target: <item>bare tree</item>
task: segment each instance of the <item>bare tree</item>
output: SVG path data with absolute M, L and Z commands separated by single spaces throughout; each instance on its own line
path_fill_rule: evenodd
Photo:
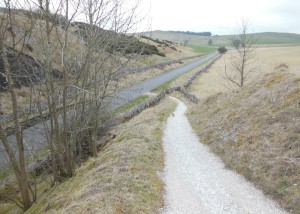
M 239 24 L 238 22 L 236 29 L 236 33 L 234 36 L 233 41 L 239 41 L 239 43 L 235 42 L 234 44 L 235 51 L 231 51 L 230 62 L 230 66 L 229 70 L 225 64 L 225 78 L 235 85 L 239 87 L 243 87 L 247 78 L 248 78 L 250 74 L 258 70 L 260 66 L 255 58 L 255 46 L 256 40 L 253 34 L 251 34 L 251 26 L 250 22 L 243 19 L 242 18 Z
M 13 115 L 13 123 L 17 146 L 17 155 L 11 146 L 7 138 L 2 121 L 0 123 L 0 138 L 8 155 L 13 168 L 21 195 L 22 200 L 19 202 L 14 199 L 10 199 L 14 201 L 25 210 L 31 206 L 35 199 L 34 193 L 31 189 L 28 176 L 25 160 L 25 153 L 23 137 L 18 111 L 19 107 L 17 96 L 15 89 L 16 81 L 18 75 L 17 68 L 18 61 L 26 42 L 27 38 L 31 32 L 33 26 L 32 22 L 24 26 L 24 32 L 17 35 L 16 31 L 20 31 L 21 27 L 17 24 L 18 22 L 17 17 L 13 10 L 16 6 L 18 2 L 17 1 L 5 0 L 4 2 L 6 8 L 0 18 L 0 55 L 4 70 L 1 71 L 1 75 L 5 76 L 11 100 Z
M 99 133 L 109 125 L 112 117 L 109 109 L 110 103 L 116 91 L 120 90 L 119 75 L 126 66 L 136 55 L 132 54 L 132 49 L 135 48 L 137 39 L 133 36 L 126 35 L 135 25 L 135 16 L 139 1 L 129 7 L 125 0 L 92 0 L 30 1 L 29 5 L 34 5 L 36 10 L 32 10 L 26 6 L 20 4 L 20 9 L 27 14 L 26 18 L 20 16 L 27 24 L 23 25 L 25 29 L 20 34 L 20 28 L 15 25 L 20 20 L 14 20 L 14 15 L 18 15 L 18 11 L 12 12 L 11 8 L 12 2 L 18 1 L 6 0 L 5 5 L 7 9 L 0 18 L 0 52 L 2 61 L 4 65 L 4 71 L 0 71 L 2 76 L 5 76 L 11 98 L 14 126 L 17 145 L 17 151 L 12 147 L 6 135 L 4 124 L 0 122 L 0 137 L 14 170 L 22 198 L 21 202 L 14 201 L 25 209 L 28 209 L 36 198 L 35 191 L 31 189 L 25 158 L 23 133 L 21 129 L 19 111 L 20 107 L 15 88 L 18 75 L 16 65 L 26 46 L 29 39 L 35 42 L 33 51 L 38 53 L 38 60 L 34 59 L 42 70 L 38 85 L 31 81 L 30 88 L 30 110 L 33 101 L 42 106 L 47 106 L 46 112 L 42 107 L 37 108 L 42 119 L 47 111 L 49 121 L 40 120 L 44 126 L 45 136 L 50 154 L 49 158 L 54 182 L 60 181 L 60 178 L 73 176 L 76 168 L 76 164 L 81 162 L 81 155 L 87 147 L 90 156 L 97 156 L 97 144 Z M 82 22 L 74 21 L 78 14 Z M 55 72 L 59 72 L 59 78 L 55 78 Z M 13 56 L 9 58 L 7 52 L 13 50 L 9 54 Z
M 44 59 L 42 63 L 46 73 L 46 81 L 44 92 L 49 107 L 50 127 L 45 122 L 45 128 L 48 132 L 47 136 L 54 175 L 54 180 L 58 180 L 60 176 L 65 177 L 73 176 L 77 160 L 80 162 L 83 149 L 93 156 L 97 155 L 97 139 L 101 130 L 108 124 L 110 116 L 108 111 L 109 99 L 120 87 L 118 83 L 118 74 L 134 56 L 125 54 L 135 46 L 136 37 L 124 35 L 135 25 L 134 15 L 139 4 L 138 0 L 131 8 L 125 7 L 125 0 L 90 0 L 72 1 L 72 13 L 68 12 L 71 1 L 61 1 L 53 12 L 49 8 L 54 3 L 48 0 L 39 3 L 39 11 L 45 22 L 39 26 L 42 59 Z M 57 16 L 63 10 L 65 22 L 53 25 L 53 18 Z M 62 79 L 58 81 L 51 75 L 54 68 L 62 71 Z M 75 22 L 74 18 L 76 14 L 80 14 L 82 22 Z M 69 30 L 73 26 L 77 28 L 72 35 Z M 74 51 L 74 40 L 76 36 L 76 51 Z M 57 112 L 61 109 L 61 114 Z

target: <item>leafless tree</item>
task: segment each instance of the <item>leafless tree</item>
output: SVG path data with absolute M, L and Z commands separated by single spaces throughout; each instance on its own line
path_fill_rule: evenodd
M 135 46 L 136 37 L 126 35 L 135 25 L 135 16 L 139 1 L 130 6 L 123 0 L 63 0 L 59 1 L 46 0 L 42 1 L 30 1 L 29 5 L 36 6 L 34 11 L 29 9 L 27 19 L 32 22 L 25 34 L 20 38 L 15 34 L 10 12 L 4 14 L 0 21 L 1 32 L 0 39 L 1 57 L 4 63 L 5 70 L 4 74 L 7 79 L 8 91 L 11 93 L 15 132 L 19 149 L 17 158 L 7 139 L 4 127 L 0 124 L 0 137 L 12 164 L 19 184 L 25 209 L 29 208 L 36 197 L 29 195 L 31 191 L 28 180 L 28 174 L 26 170 L 23 139 L 18 112 L 19 107 L 14 85 L 14 68 L 8 62 L 6 44 L 20 53 L 24 50 L 28 37 L 35 41 L 34 51 L 38 53 L 40 65 L 44 74 L 39 83 L 30 85 L 31 95 L 29 107 L 32 100 L 42 105 L 47 104 L 47 110 L 39 109 L 40 117 L 48 113 L 49 121 L 42 120 L 41 122 L 44 126 L 48 148 L 50 152 L 51 168 L 54 182 L 59 181 L 61 177 L 73 177 L 78 162 L 80 163 L 83 150 L 87 146 L 91 156 L 97 156 L 97 143 L 100 131 L 110 124 L 111 113 L 108 108 L 115 92 L 120 90 L 118 75 L 135 55 L 126 53 Z M 7 0 L 6 8 L 10 7 L 11 0 Z M 59 78 L 54 77 L 55 71 L 59 71 Z M 7 44 L 8 36 L 14 42 Z M 14 60 L 18 62 L 18 55 Z M 76 21 L 76 17 L 80 22 Z
M 17 154 L 12 148 L 7 138 L 2 121 L 0 123 L 0 138 L 8 155 L 13 168 L 20 191 L 22 200 L 19 203 L 15 200 L 17 204 L 26 210 L 30 207 L 36 197 L 30 194 L 35 192 L 31 190 L 25 160 L 24 144 L 22 131 L 18 112 L 19 106 L 17 96 L 15 89 L 16 81 L 18 75 L 17 68 L 18 61 L 26 42 L 27 38 L 31 32 L 33 26 L 33 22 L 23 26 L 23 32 L 18 34 L 14 31 L 20 31 L 21 27 L 16 15 L 13 11 L 14 7 L 17 7 L 18 1 L 5 0 L 4 2 L 6 8 L 0 18 L 0 48 L 1 60 L 4 68 L 1 72 L 1 75 L 5 76 L 11 100 L 13 115 L 13 123 L 17 146 Z
M 235 85 L 239 87 L 243 87 L 247 78 L 248 78 L 250 74 L 258 70 L 259 68 L 259 64 L 255 58 L 255 44 L 257 40 L 251 32 L 251 26 L 250 22 L 244 19 L 240 19 L 242 20 L 237 24 L 236 30 L 236 34 L 234 36 L 233 41 L 240 41 L 234 45 L 235 51 L 231 51 L 229 70 L 226 64 L 225 67 L 225 78 Z
M 39 3 L 39 12 L 45 21 L 39 24 L 40 40 L 40 51 L 43 59 L 42 63 L 46 73 L 46 81 L 44 92 L 49 107 L 50 127 L 45 122 L 45 128 L 48 132 L 47 136 L 54 175 L 54 180 L 58 180 L 60 176 L 71 177 L 74 173 L 76 160 L 81 160 L 77 156 L 82 153 L 82 147 L 88 145 L 92 157 L 97 155 L 96 143 L 99 132 L 108 122 L 109 114 L 107 110 L 109 99 L 116 90 L 120 90 L 118 82 L 118 74 L 132 57 L 125 52 L 135 45 L 136 38 L 124 35 L 134 26 L 134 17 L 139 2 L 128 8 L 123 0 L 104 0 L 100 1 L 92 0 L 70 1 L 66 0 L 60 2 L 57 7 L 53 6 L 53 2 L 47 0 Z M 59 12 L 63 12 L 65 22 L 54 24 L 53 17 L 57 17 Z M 62 73 L 62 79 L 58 81 L 53 77 L 53 70 L 58 68 Z M 78 14 L 83 22 L 75 22 L 74 18 Z M 68 29 L 75 26 L 77 30 L 72 33 Z M 77 37 L 76 50 L 74 46 L 74 37 Z M 54 12 L 50 10 L 50 5 L 55 8 Z M 72 5 L 72 12 L 68 11 Z

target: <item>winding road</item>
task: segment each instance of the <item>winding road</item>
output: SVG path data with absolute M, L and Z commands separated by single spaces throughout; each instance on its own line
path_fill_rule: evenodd
M 178 103 L 177 110 L 168 118 L 164 133 L 163 142 L 165 154 L 165 169 L 163 178 L 165 183 L 165 188 L 166 192 L 165 197 L 166 207 L 161 211 L 166 214 L 255 214 L 282 214 L 287 212 L 282 210 L 272 201 L 266 198 L 261 191 L 258 190 L 241 176 L 234 172 L 225 168 L 221 160 L 211 153 L 206 145 L 199 143 L 199 139 L 193 131 L 185 115 L 186 107 L 181 101 L 174 98 Z
M 202 57 L 198 60 L 194 62 L 179 68 L 170 71 L 157 76 L 151 79 L 142 82 L 126 89 L 120 91 L 113 96 L 112 105 L 110 109 L 113 110 L 146 93 L 152 90 L 181 75 L 199 66 L 208 61 L 213 59 L 218 56 L 218 52 L 216 52 L 209 54 Z M 25 154 L 28 155 L 33 151 L 36 151 L 47 146 L 47 142 L 46 137 L 44 123 L 39 123 L 23 131 L 23 138 L 25 145 Z M 1 141 L 0 148 L 0 169 L 8 163 L 10 162 Z M 11 146 L 14 151 L 17 151 L 17 145 L 16 140 L 14 134 L 8 137 Z M 46 124 L 49 124 L 48 120 Z

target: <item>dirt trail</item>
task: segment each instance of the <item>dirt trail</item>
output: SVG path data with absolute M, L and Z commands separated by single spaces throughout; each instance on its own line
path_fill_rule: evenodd
M 164 149 L 166 153 L 164 179 L 166 191 L 165 199 L 166 205 L 162 213 L 175 214 L 195 214 L 200 213 L 207 214 L 214 213 L 218 214 L 225 213 L 235 214 L 236 213 L 245 214 L 249 213 L 258 214 L 270 214 L 287 213 L 282 210 L 273 202 L 265 197 L 262 192 L 256 189 L 241 176 L 236 173 L 225 168 L 223 163 L 214 154 L 210 153 L 208 147 L 200 143 L 198 138 L 194 133 L 185 115 L 186 107 L 182 102 L 176 99 L 178 106 L 174 114 L 169 117 L 164 132 Z

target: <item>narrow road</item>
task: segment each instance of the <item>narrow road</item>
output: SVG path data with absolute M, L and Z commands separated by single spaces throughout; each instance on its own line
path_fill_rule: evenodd
M 206 62 L 207 62 L 215 58 L 219 55 L 217 52 L 213 52 L 213 53 L 206 55 L 198 60 L 194 62 L 179 68 L 170 71 L 157 76 L 151 79 L 147 80 L 135 85 L 120 91 L 114 97 L 113 107 L 116 108 L 152 90 L 158 87 L 179 76 L 193 69 L 198 67 Z
M 165 167 L 164 178 L 166 194 L 165 196 L 166 206 L 163 210 L 163 213 L 170 214 L 227 214 L 274 214 L 287 213 L 282 210 L 273 202 L 265 197 L 262 192 L 256 189 L 247 181 L 243 177 L 232 171 L 225 168 L 221 160 L 209 151 L 208 147 L 200 143 L 198 138 L 193 131 L 185 115 L 186 107 L 183 103 L 176 99 L 178 106 L 174 114 L 169 117 L 164 132 L 163 140 L 165 153 Z
M 214 52 L 214 53 L 209 54 L 192 63 L 157 76 L 152 79 L 146 80 L 140 83 L 128 88 L 121 91 L 115 94 L 112 99 L 110 109 L 113 110 L 146 93 L 182 74 L 185 73 L 218 56 L 218 53 Z M 41 122 L 23 131 L 23 139 L 25 143 L 25 154 L 28 155 L 34 151 L 36 151 L 47 146 L 46 133 L 44 125 Z M 9 160 L 5 150 L 4 149 L 2 142 L 0 144 L 0 169 L 8 163 L 9 163 Z M 14 151 L 17 151 L 17 145 L 16 140 L 14 134 L 8 137 L 11 146 Z M 47 121 L 48 126 L 49 128 L 49 121 Z

